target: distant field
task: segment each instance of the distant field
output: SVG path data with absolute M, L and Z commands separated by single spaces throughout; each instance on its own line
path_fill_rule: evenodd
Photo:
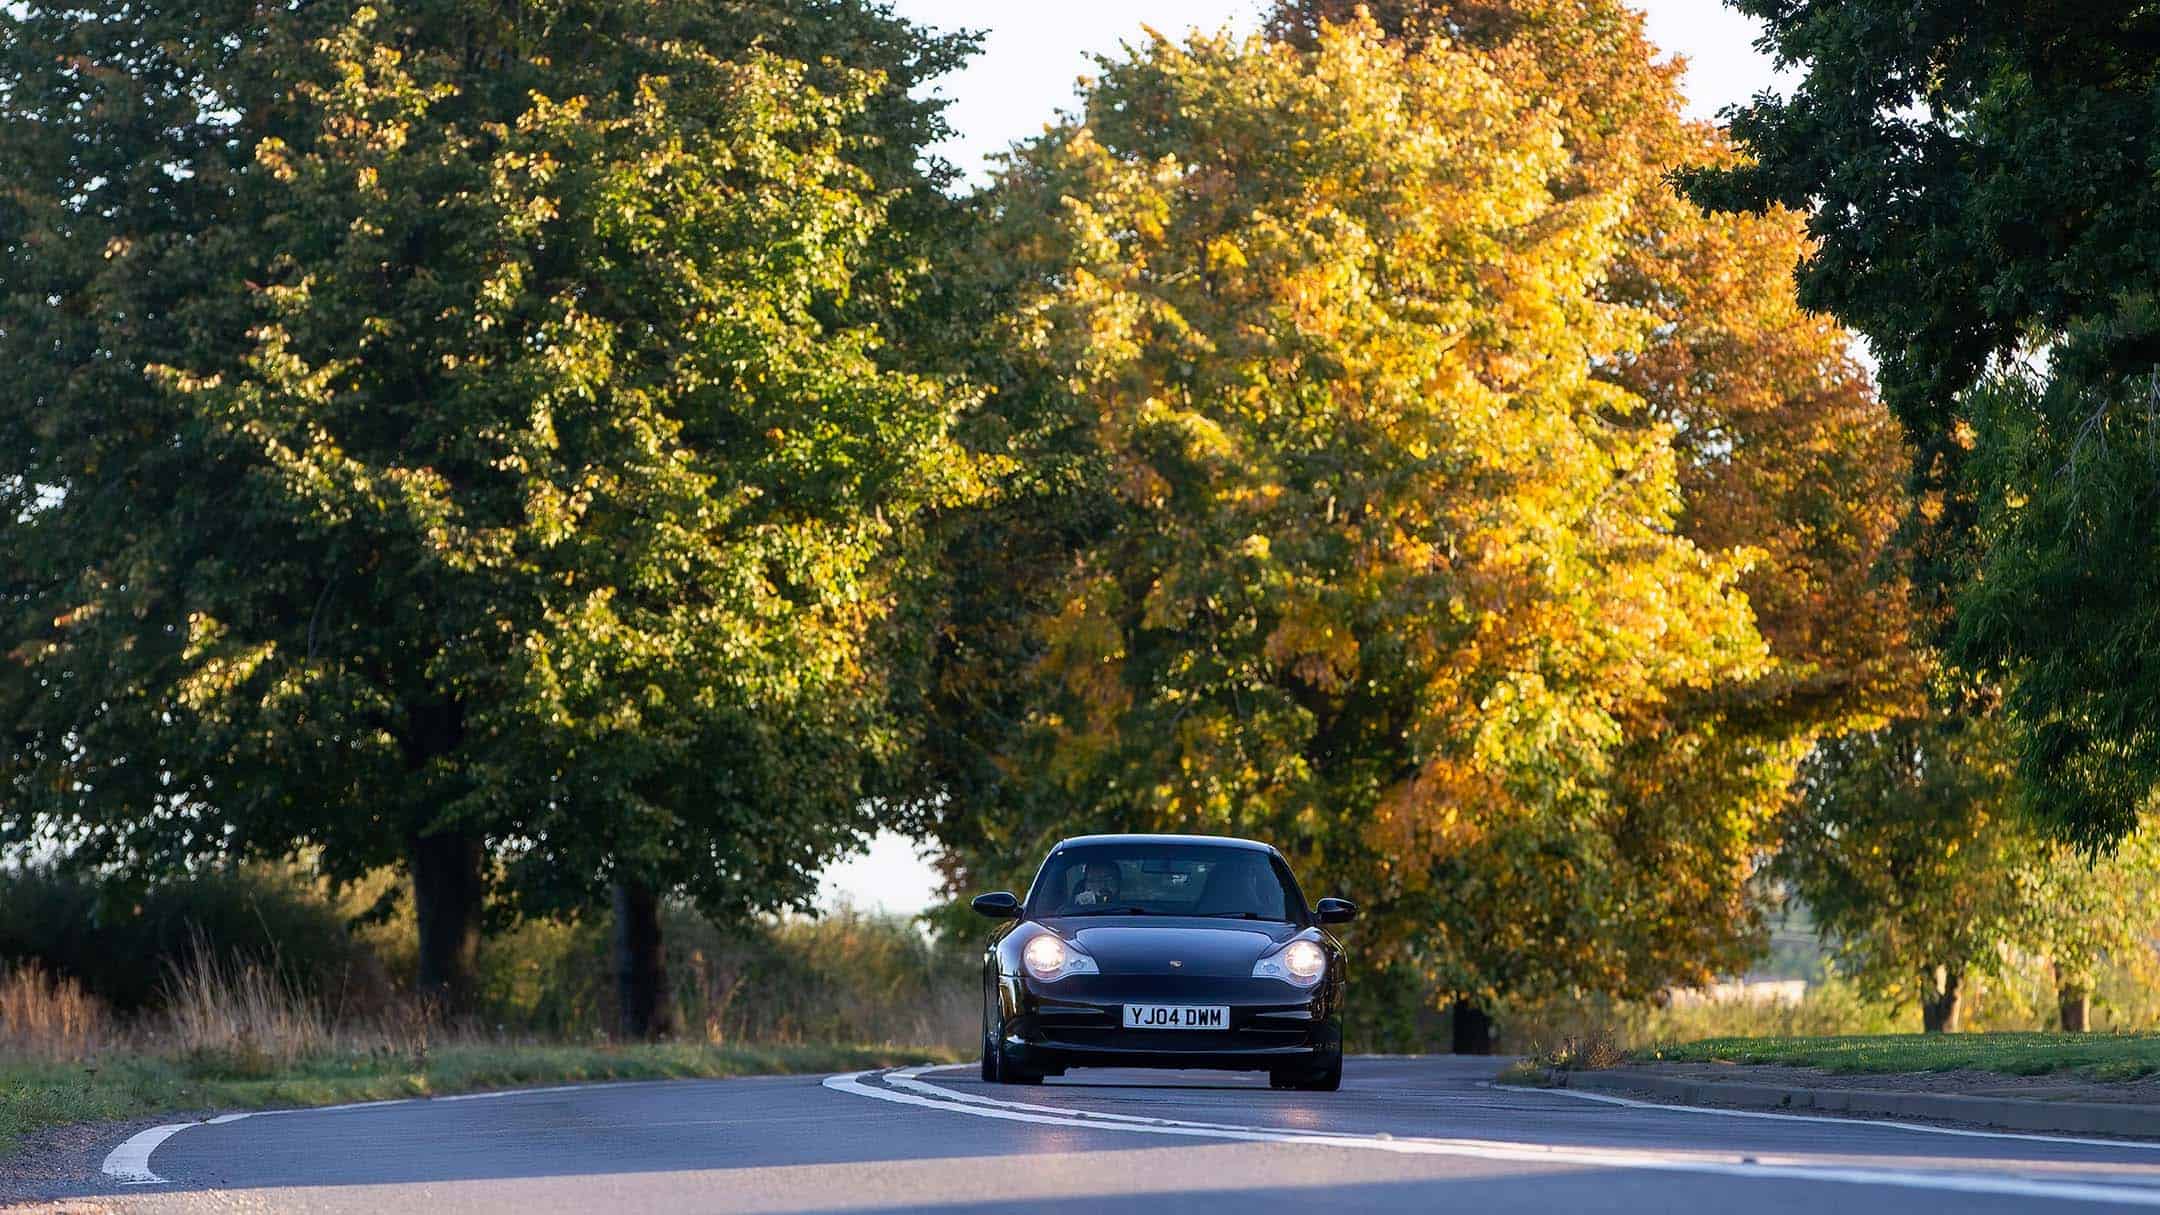
M 2007 1032 L 1939 1035 L 1900 1034 L 1841 1037 L 1721 1038 L 1630 1051 L 1629 1061 L 1722 1062 L 1812 1067 L 1842 1073 L 1893 1073 L 1969 1069 L 2015 1075 L 2034 1075 L 2069 1072 L 2100 1080 L 2129 1080 L 2160 1073 L 2160 1034 L 2064 1034 Z
M 422 1059 L 380 1052 L 348 1053 L 306 1061 L 267 1076 L 215 1076 L 164 1057 L 125 1056 L 107 1059 L 93 1069 L 81 1063 L 0 1061 L 0 1157 L 15 1151 L 23 1134 L 51 1126 L 144 1117 L 169 1111 L 310 1106 L 556 1083 L 838 1071 L 951 1058 L 938 1048 L 789 1045 L 728 1047 L 664 1044 L 613 1047 L 458 1045 L 439 1047 Z

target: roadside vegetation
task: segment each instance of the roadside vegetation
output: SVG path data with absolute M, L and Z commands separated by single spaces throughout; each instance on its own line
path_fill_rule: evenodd
M 2128 1081 L 2160 1073 L 2160 1034 L 2074 1034 L 1997 1032 L 1954 1035 L 1912 1034 L 1774 1038 L 1718 1038 L 1629 1052 L 1629 1062 L 1719 1062 L 1807 1067 L 1842 1073 L 1918 1073 L 1966 1069 L 2022 1076 L 2065 1073 L 2099 1081 Z
M 393 920 L 348 927 L 347 914 L 366 903 L 363 890 L 335 900 L 309 876 L 283 869 L 246 871 L 167 885 L 127 903 L 106 902 L 94 885 L 44 874 L 0 878 L 0 923 L 14 929 L 70 907 L 79 913 L 69 953 L 0 966 L 0 1153 L 25 1132 L 49 1125 L 190 1110 L 324 1104 L 546 1083 L 827 1071 L 956 1057 L 974 1042 L 975 1012 L 966 959 L 904 919 L 841 913 L 818 919 L 761 920 L 722 932 L 685 907 L 664 910 L 678 985 L 669 995 L 662 1041 L 620 1040 L 619 993 L 604 923 L 534 922 L 492 937 L 479 957 L 483 998 L 459 1013 L 413 995 L 406 927 Z M 188 930 L 158 946 L 164 908 L 186 906 Z M 116 955 L 127 965 L 95 964 Z
M 976 53 L 977 36 L 917 26 L 880 1 L 658 0 L 646 4 L 17 0 L 0 6 L 0 585 L 0 965 L 10 967 L 4 1063 L 212 1096 L 206 1085 L 436 1083 L 516 1072 L 506 1057 L 732 1061 L 738 1048 L 969 1048 L 976 1022 L 964 902 L 916 924 L 808 911 L 823 867 L 890 827 L 934 849 L 953 896 L 1023 884 L 1050 840 L 1104 828 L 1258 835 L 1283 848 L 1311 893 L 1357 899 L 1355 1041 L 1379 1049 L 1631 1048 L 1699 1037 L 2154 1026 L 2160 908 L 2159 628 L 2160 374 L 2151 174 L 2154 19 L 1991 0 L 1741 0 L 1804 86 L 1703 123 L 1628 0 L 1277 0 L 1253 31 L 1136 36 L 976 188 L 932 152 L 950 132 L 935 81 Z M 1701 1006 L 1667 998 L 1780 960 L 1771 925 L 1804 909 L 1817 952 L 1797 1004 Z

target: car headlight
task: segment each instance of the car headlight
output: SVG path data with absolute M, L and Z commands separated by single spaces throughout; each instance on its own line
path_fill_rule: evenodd
M 1087 954 L 1069 946 L 1060 938 L 1051 932 L 1044 932 L 1031 939 L 1023 949 L 1023 962 L 1030 974 L 1042 981 L 1052 981 L 1074 974 L 1099 974 L 1095 960 Z
M 1312 987 L 1318 983 L 1326 969 L 1326 952 L 1314 941 L 1299 938 L 1282 949 L 1261 958 L 1255 965 L 1252 977 L 1279 979 L 1300 987 Z

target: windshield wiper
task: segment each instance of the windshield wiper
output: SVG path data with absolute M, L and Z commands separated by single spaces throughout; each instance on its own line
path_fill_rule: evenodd
M 1274 918 L 1265 916 L 1259 913 L 1248 911 L 1228 911 L 1212 913 L 1198 913 L 1195 918 L 1237 918 L 1251 920 L 1274 920 Z
M 1060 913 L 1061 916 L 1074 917 L 1115 915 L 1144 915 L 1155 914 L 1142 907 L 1131 906 L 1119 908 L 1091 908 Z

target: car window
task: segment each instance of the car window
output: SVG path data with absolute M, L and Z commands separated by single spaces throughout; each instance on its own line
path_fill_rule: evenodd
M 1302 923 L 1304 905 L 1266 853 L 1251 849 L 1200 845 L 1152 844 L 1105 844 L 1061 849 L 1050 858 L 1029 895 L 1028 910 L 1035 915 L 1143 914 L 1208 916 Z

